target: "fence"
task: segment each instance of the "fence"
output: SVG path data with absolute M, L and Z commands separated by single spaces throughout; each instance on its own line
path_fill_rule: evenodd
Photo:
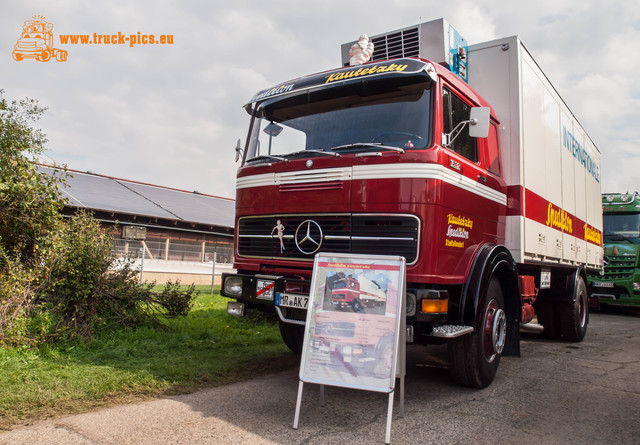
M 137 240 L 113 239 L 113 249 L 120 259 L 136 259 L 140 257 L 143 246 L 145 253 L 145 258 L 155 260 L 203 262 L 212 261 L 214 254 L 216 254 L 218 263 L 231 263 L 233 256 L 233 246 L 229 243 L 223 243 L 212 241 L 203 241 L 173 240 L 166 238 L 155 238 L 149 237 L 143 241 Z
M 155 281 L 159 283 L 178 280 L 184 284 L 219 284 L 221 271 L 231 271 L 232 251 L 232 245 L 210 241 L 196 241 L 174 240 L 149 237 L 143 241 L 139 240 L 113 239 L 112 248 L 119 259 L 125 259 L 132 262 L 134 268 L 140 271 L 140 282 L 147 282 Z

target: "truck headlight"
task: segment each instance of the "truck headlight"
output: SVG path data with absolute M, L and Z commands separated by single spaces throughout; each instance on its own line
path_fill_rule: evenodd
M 633 290 L 636 291 L 640 291 L 640 282 L 633 282 Z
M 228 302 L 227 307 L 227 313 L 230 315 L 243 317 L 244 315 L 245 306 L 243 303 L 235 302 Z
M 235 296 L 240 297 L 242 294 L 242 281 L 243 281 L 241 277 L 237 277 L 231 276 L 233 277 L 226 277 L 224 284 L 224 289 L 226 294 L 230 296 Z

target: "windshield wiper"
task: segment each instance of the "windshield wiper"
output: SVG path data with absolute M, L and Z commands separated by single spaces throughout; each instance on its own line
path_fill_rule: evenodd
M 284 162 L 288 163 L 290 161 L 289 160 L 285 158 L 280 156 L 268 155 L 261 155 L 257 156 L 247 160 L 248 164 L 249 163 L 256 161 L 267 160 L 275 160 L 280 162 Z
M 310 149 L 306 150 L 302 150 L 286 154 L 285 156 L 288 157 L 292 157 L 298 155 L 310 153 L 324 155 L 332 156 L 336 157 L 340 157 L 342 156 L 338 153 L 327 151 L 320 149 Z
M 631 244 L 636 244 L 640 243 L 636 240 L 639 238 L 633 236 L 620 233 L 613 232 L 609 232 L 604 235 L 605 236 L 609 237 L 612 241 L 619 241 L 623 240 L 627 241 Z
M 394 151 L 400 153 L 405 153 L 404 149 L 398 147 L 383 145 L 382 143 L 364 142 L 359 142 L 357 143 L 347 144 L 334 147 L 333 146 L 330 150 L 334 151 L 352 148 L 359 147 L 379 148 Z

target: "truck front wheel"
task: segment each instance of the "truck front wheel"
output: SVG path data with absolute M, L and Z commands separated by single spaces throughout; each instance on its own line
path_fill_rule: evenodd
M 282 338 L 284 342 L 289 349 L 296 354 L 301 354 L 304 340 L 304 326 L 295 324 L 286 323 L 280 320 L 279 321 L 279 327 Z
M 359 312 L 361 311 L 363 307 L 361 302 L 356 298 L 352 301 L 351 305 L 353 312 Z
M 473 333 L 451 341 L 448 346 L 450 370 L 452 376 L 455 381 L 465 386 L 476 388 L 483 388 L 489 385 L 495 377 L 506 340 L 506 315 L 504 309 L 504 300 L 502 288 L 499 281 L 496 277 L 492 277 L 490 281 L 478 312 L 479 316 Z

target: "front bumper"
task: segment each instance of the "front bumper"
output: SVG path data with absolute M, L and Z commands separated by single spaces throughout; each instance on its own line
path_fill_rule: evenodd
M 596 307 L 600 304 L 607 304 L 631 306 L 640 306 L 640 289 L 634 289 L 633 280 L 627 280 L 615 282 L 608 281 L 592 280 L 589 285 L 589 298 L 591 307 Z M 640 277 L 633 277 L 638 279 L 640 282 Z

